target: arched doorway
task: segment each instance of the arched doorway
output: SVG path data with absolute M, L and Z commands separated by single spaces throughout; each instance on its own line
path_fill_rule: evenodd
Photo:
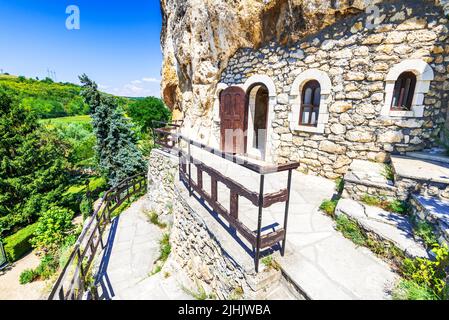
M 247 92 L 248 102 L 248 114 L 247 151 L 248 153 L 261 159 L 265 158 L 266 151 L 267 135 L 268 110 L 269 108 L 269 92 L 267 87 L 261 83 L 256 83 L 249 88 Z

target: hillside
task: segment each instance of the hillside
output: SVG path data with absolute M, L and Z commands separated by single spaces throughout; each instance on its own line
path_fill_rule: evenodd
M 32 110 L 41 118 L 53 118 L 80 115 L 85 115 L 89 113 L 89 108 L 80 96 L 81 87 L 71 83 L 64 83 L 54 82 L 50 79 L 38 80 L 31 78 L 27 78 L 20 76 L 4 75 L 0 75 L 0 87 L 20 100 L 23 105 L 30 110 Z M 127 105 L 131 99 L 123 97 L 116 97 L 120 105 Z

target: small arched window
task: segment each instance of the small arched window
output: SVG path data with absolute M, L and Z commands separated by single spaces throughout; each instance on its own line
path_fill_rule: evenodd
M 391 106 L 391 110 L 398 111 L 410 111 L 412 106 L 415 89 L 417 80 L 416 75 L 412 72 L 407 71 L 402 73 L 398 78 L 395 83 L 392 101 Z
M 306 83 L 303 87 L 302 94 L 301 106 L 299 124 L 307 126 L 317 126 L 321 96 L 321 88 L 319 82 L 315 80 L 311 80 Z

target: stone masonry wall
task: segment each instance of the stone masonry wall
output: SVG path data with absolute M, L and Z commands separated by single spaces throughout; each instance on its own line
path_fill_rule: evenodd
M 150 156 L 148 170 L 148 194 L 150 205 L 149 210 L 153 211 L 158 214 L 163 221 L 168 221 L 172 220 L 173 206 L 173 202 L 175 197 L 174 192 L 174 179 L 176 178 L 178 163 L 178 159 L 166 153 L 156 149 L 153 149 Z
M 432 1 L 394 1 L 378 4 L 380 11 L 379 26 L 370 30 L 364 26 L 368 15 L 364 13 L 340 21 L 316 34 L 307 37 L 288 47 L 273 42 L 258 49 L 240 49 L 230 61 L 219 82 L 229 85 L 241 85 L 253 75 L 269 75 L 276 87 L 276 101 L 272 122 L 271 148 L 274 162 L 301 161 L 300 170 L 334 179 L 346 172 L 353 159 L 371 160 L 379 162 L 387 162 L 391 152 L 403 152 L 422 149 L 434 145 L 440 127 L 445 123 L 448 106 L 449 84 L 449 69 L 448 19 L 444 15 L 443 9 Z M 429 92 L 425 95 L 423 117 L 398 117 L 380 116 L 385 98 L 385 78 L 393 66 L 407 59 L 419 59 L 429 64 L 434 71 L 434 79 L 431 83 Z M 290 92 L 297 74 L 312 68 L 324 71 L 329 77 L 332 83 L 328 106 L 329 118 L 323 133 L 310 133 L 291 129 L 290 120 L 293 102 Z M 214 132 L 219 133 L 219 122 L 215 122 Z

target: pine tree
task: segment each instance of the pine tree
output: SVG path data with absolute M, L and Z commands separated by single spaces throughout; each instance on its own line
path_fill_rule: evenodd
M 66 152 L 67 147 L 63 142 L 59 141 L 55 135 L 40 126 L 35 116 L 6 93 L 0 89 L 0 235 L 13 232 L 15 228 L 36 221 L 40 213 L 59 200 L 67 183 L 66 160 L 64 156 Z
M 99 167 L 105 177 L 107 177 L 110 185 L 115 186 L 126 178 L 135 174 L 143 172 L 146 166 L 145 162 L 141 153 L 137 146 L 137 141 L 130 122 L 125 118 L 116 101 L 113 97 L 100 93 L 96 84 L 85 75 L 81 75 L 80 80 L 83 86 L 82 95 L 91 109 L 92 122 L 96 139 L 96 150 L 99 161 Z

